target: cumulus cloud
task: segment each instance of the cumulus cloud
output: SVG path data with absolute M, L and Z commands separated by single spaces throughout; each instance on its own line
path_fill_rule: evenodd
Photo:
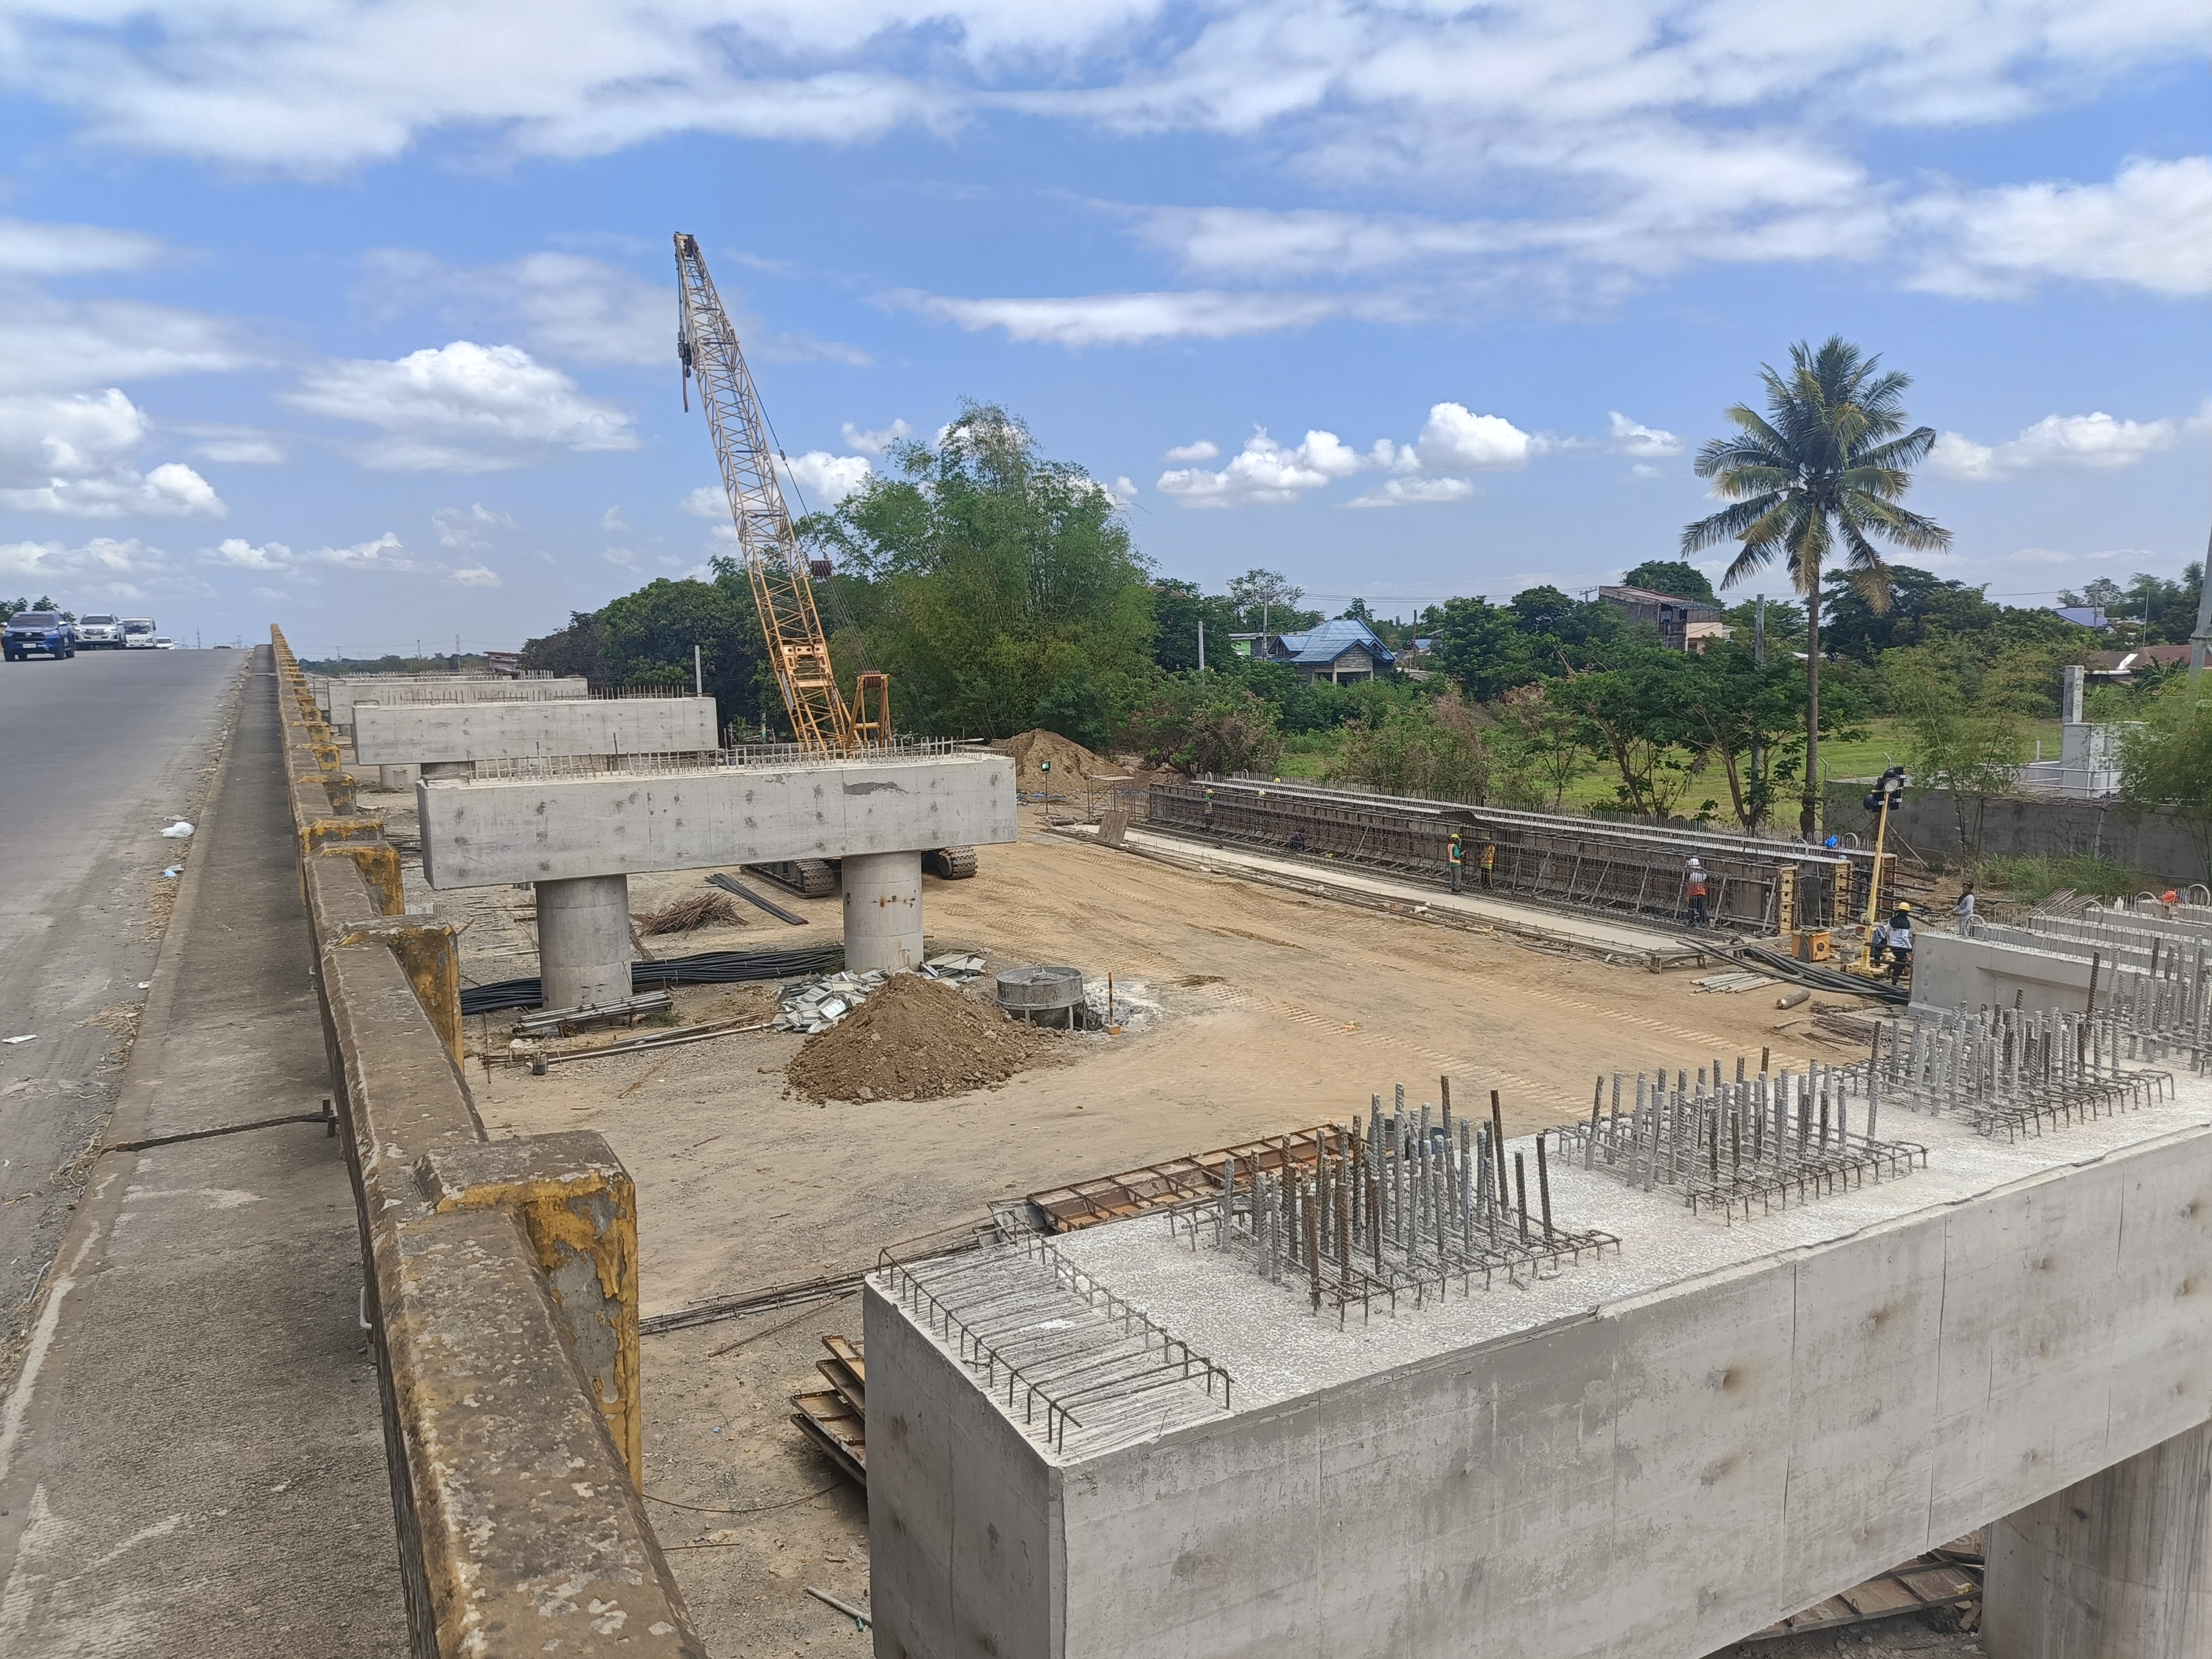
M 61 541 L 0 543 L 0 577 L 22 580 L 27 585 L 40 586 L 68 582 L 96 593 L 114 597 L 137 597 L 140 591 L 137 582 L 168 574 L 171 563 L 161 551 L 134 538 L 126 540 L 99 538 L 73 547 Z
M 622 518 L 620 507 L 618 504 L 609 508 L 603 516 L 599 525 L 602 529 L 610 531 L 628 532 L 630 528 Z
M 397 534 L 387 531 L 378 538 L 343 547 L 326 546 L 314 550 L 306 557 L 319 563 L 349 570 L 408 573 L 438 570 L 439 567 L 425 564 L 412 558 Z
M 1502 416 L 1474 413 L 1456 401 L 1435 404 L 1414 447 L 1422 465 L 1433 472 L 1519 470 L 1527 465 L 1534 445 L 1531 436 Z
M 842 424 L 842 434 L 848 448 L 878 456 L 885 455 L 894 445 L 911 438 L 913 428 L 902 418 L 895 418 L 887 428 L 873 430 L 860 428 L 849 420 Z
M 501 580 L 496 573 L 484 566 L 479 564 L 459 568 L 451 573 L 449 580 L 455 584 L 468 587 L 481 589 L 496 588 L 501 586 Z
M 1680 453 L 1684 447 L 1681 440 L 1673 433 L 1634 422 L 1618 411 L 1608 411 L 1607 442 L 1616 453 L 1644 459 L 1667 457 Z
M 1350 453 L 1334 434 L 1312 431 L 1297 448 L 1285 447 L 1262 429 L 1256 431 L 1237 456 L 1218 471 L 1193 467 L 1170 470 L 1161 474 L 1155 487 L 1186 507 L 1213 508 L 1247 506 L 1281 506 L 1296 501 L 1303 493 L 1323 486 L 1342 472 L 1333 472 L 1315 463 L 1322 457 L 1334 463 L 1340 455 Z
M 240 537 L 225 539 L 203 556 L 205 562 L 215 566 L 258 572 L 288 572 L 296 568 L 293 550 L 283 544 L 273 541 L 258 546 Z
M 795 507 L 832 507 L 863 489 L 873 473 L 871 463 L 862 455 L 836 456 L 817 449 L 793 458 L 779 458 L 779 470 L 787 484 L 795 486 L 803 501 L 791 504 Z
M 474 473 L 532 465 L 562 452 L 584 453 L 635 449 L 639 446 L 633 417 L 615 404 L 584 394 L 571 377 L 512 345 L 486 346 L 462 339 L 442 348 L 421 349 L 396 361 L 341 359 L 310 369 L 284 401 L 304 412 L 379 428 L 384 434 L 357 446 L 363 463 L 381 470 Z
M 1125 508 L 1134 504 L 1141 495 L 1139 487 L 1127 475 L 1119 475 L 1107 492 L 1117 507 Z
M 1907 220 L 1933 243 L 1911 282 L 1917 288 L 1970 297 L 2002 298 L 2022 295 L 2046 281 L 2071 281 L 2141 289 L 2174 298 L 2212 295 L 2212 158 L 2192 156 L 2168 161 L 2138 160 L 2124 166 L 2109 184 L 2040 182 L 1976 191 L 1943 192 L 1926 197 L 1911 207 Z
M 519 528 L 515 520 L 507 514 L 489 510 L 479 502 L 467 508 L 440 507 L 431 515 L 441 547 L 459 550 L 477 550 L 489 545 L 489 532 L 495 530 Z
M 1954 431 L 1941 434 L 1928 458 L 1929 471 L 1939 476 L 1967 482 L 1992 482 L 2016 474 L 2049 469 L 2106 471 L 2130 466 L 2179 442 L 2182 423 L 2168 417 L 2148 422 L 2119 419 L 2100 411 L 2083 416 L 2048 416 L 2008 442 L 1986 446 Z
M 1219 447 L 1209 440 L 1200 440 L 1192 443 L 1171 447 L 1164 453 L 1162 459 L 1172 463 L 1191 463 L 1217 459 L 1220 453 Z
M 96 395 L 0 397 L 0 507 L 80 519 L 111 519 L 132 516 L 222 518 L 228 511 L 210 484 L 188 465 L 165 462 L 143 472 L 131 462 L 149 434 L 147 416 L 118 388 Z

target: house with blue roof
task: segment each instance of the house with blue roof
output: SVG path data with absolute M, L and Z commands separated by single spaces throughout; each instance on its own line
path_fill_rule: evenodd
M 1365 623 L 1352 618 L 1338 618 L 1303 633 L 1273 635 L 1268 641 L 1268 659 L 1292 666 L 1308 684 L 1323 678 L 1335 684 L 1357 684 L 1389 672 L 1395 665 L 1395 657 Z

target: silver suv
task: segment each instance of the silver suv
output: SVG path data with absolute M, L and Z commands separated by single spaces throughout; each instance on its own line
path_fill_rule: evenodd
M 125 647 L 125 640 L 122 619 L 116 616 L 106 614 L 87 614 L 80 618 L 76 626 L 77 645 L 88 650 L 119 649 Z

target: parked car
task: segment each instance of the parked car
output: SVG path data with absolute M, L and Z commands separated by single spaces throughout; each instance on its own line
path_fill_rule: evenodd
M 149 618 L 123 618 L 120 623 L 122 645 L 127 648 L 152 648 L 155 637 L 155 622 Z
M 74 657 L 77 641 L 75 626 L 57 612 L 32 611 L 15 613 L 0 631 L 0 647 L 8 661 L 25 660 L 33 653 L 45 653 L 58 659 Z
M 151 642 L 154 648 L 166 650 L 177 648 L 175 642 L 171 636 L 162 635 L 155 635 Z
M 122 648 L 125 642 L 122 619 L 112 614 L 86 614 L 76 623 L 76 644 L 86 650 Z

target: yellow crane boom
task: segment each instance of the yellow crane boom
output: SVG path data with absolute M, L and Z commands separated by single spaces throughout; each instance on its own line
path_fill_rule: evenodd
M 861 673 L 849 706 L 839 689 L 813 591 L 813 573 L 802 556 L 775 471 L 776 454 L 748 367 L 694 236 L 680 232 L 673 237 L 680 296 L 678 349 L 686 388 L 696 375 L 771 664 L 798 744 L 807 750 L 840 755 L 890 744 L 888 678 L 881 673 Z

